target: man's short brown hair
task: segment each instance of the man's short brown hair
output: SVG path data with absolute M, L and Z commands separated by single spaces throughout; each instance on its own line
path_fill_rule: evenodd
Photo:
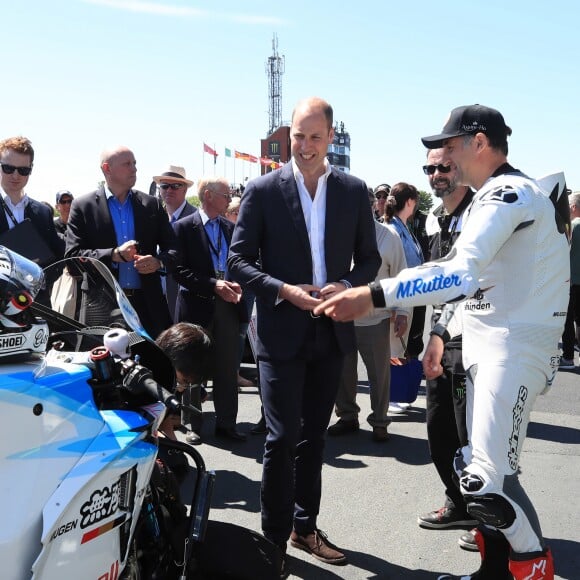
M 30 158 L 31 166 L 34 160 L 34 150 L 30 141 L 30 140 L 22 136 L 18 136 L 12 137 L 0 141 L 0 155 L 8 150 L 12 150 L 16 152 L 24 155 L 28 155 Z

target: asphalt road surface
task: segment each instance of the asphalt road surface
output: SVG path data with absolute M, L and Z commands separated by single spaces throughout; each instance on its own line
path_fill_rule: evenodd
M 426 438 L 424 389 L 407 413 L 392 417 L 390 442 L 374 443 L 365 419 L 370 411 L 365 369 L 359 360 L 359 389 L 358 402 L 361 407 L 361 431 L 357 434 L 328 438 L 323 471 L 323 492 L 319 527 L 328 533 L 330 539 L 347 552 L 349 564 L 341 567 L 322 564 L 305 553 L 289 547 L 289 578 L 316 579 L 433 579 L 442 573 L 462 574 L 473 573 L 479 566 L 479 554 L 460 549 L 456 541 L 462 530 L 433 531 L 419 528 L 416 521 L 419 514 L 439 508 L 443 502 L 442 486 L 430 461 Z M 521 480 L 538 511 L 544 535 L 552 549 L 556 564 L 556 579 L 580 580 L 580 370 L 560 371 L 550 392 L 537 400 L 521 461 Z M 235 524 L 260 532 L 260 506 L 259 497 L 264 436 L 250 436 L 245 443 L 226 443 L 213 437 L 213 404 L 209 400 L 204 406 L 203 444 L 199 447 L 208 467 L 216 471 L 216 484 L 212 500 L 211 519 Z M 260 402 L 257 388 L 246 388 L 239 395 L 239 422 L 241 430 L 248 430 L 260 417 Z

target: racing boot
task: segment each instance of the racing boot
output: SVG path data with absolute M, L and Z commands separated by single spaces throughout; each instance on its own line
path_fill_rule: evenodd
M 547 548 L 541 552 L 519 554 L 512 552 L 510 556 L 509 565 L 509 569 L 515 580 L 554 580 L 554 568 L 552 555 L 550 549 Z
M 497 531 L 480 526 L 473 531 L 475 538 L 481 557 L 481 565 L 478 571 L 472 574 L 459 577 L 448 575 L 440 575 L 437 580 L 513 580 L 512 574 L 509 569 L 509 560 L 510 546 L 504 535 Z

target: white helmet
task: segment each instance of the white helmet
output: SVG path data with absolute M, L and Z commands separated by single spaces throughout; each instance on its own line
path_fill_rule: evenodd
M 37 352 L 44 352 L 48 338 L 48 326 L 44 320 L 34 317 L 28 308 L 32 304 L 44 281 L 44 274 L 38 265 L 3 246 L 0 246 L 0 357 L 10 355 Z

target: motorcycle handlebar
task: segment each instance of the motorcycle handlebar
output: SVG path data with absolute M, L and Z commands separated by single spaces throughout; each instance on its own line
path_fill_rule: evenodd
M 183 407 L 178 399 L 170 392 L 155 381 L 150 370 L 129 360 L 123 363 L 125 371 L 123 382 L 123 387 L 133 394 L 141 394 L 146 393 L 155 400 L 163 402 L 170 412 L 177 412 Z

